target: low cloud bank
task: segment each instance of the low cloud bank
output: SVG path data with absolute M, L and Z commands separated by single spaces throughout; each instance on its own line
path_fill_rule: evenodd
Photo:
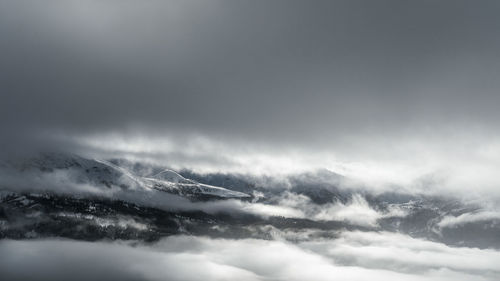
M 41 172 L 35 169 L 29 169 L 22 171 L 6 168 L 0 170 L 0 189 L 16 192 L 52 192 L 58 194 L 80 197 L 91 197 L 95 196 L 115 200 L 121 200 L 139 205 L 169 210 L 179 210 L 183 211 L 198 210 L 213 214 L 222 212 L 231 213 L 243 213 L 257 215 L 262 217 L 279 216 L 290 218 L 306 218 L 321 221 L 343 221 L 356 225 L 374 227 L 378 226 L 377 221 L 381 218 L 407 215 L 401 210 L 393 209 L 382 211 L 373 209 L 361 195 L 355 193 L 348 203 L 335 202 L 319 205 L 314 203 L 309 197 L 286 191 L 272 195 L 268 198 L 267 203 L 249 202 L 231 199 L 203 202 L 193 202 L 184 197 L 148 188 L 143 187 L 133 182 L 134 175 L 117 177 L 115 184 L 107 187 L 92 181 L 93 179 L 82 179 L 82 175 L 76 169 L 55 169 L 50 172 Z M 130 186 L 130 188 L 123 188 L 116 185 Z
M 154 244 L 143 245 L 121 242 L 98 242 L 94 243 L 63 240 L 42 240 L 20 241 L 4 240 L 0 242 L 0 275 L 9 280 L 107 280 L 292 280 L 389 280 L 418 281 L 479 280 L 483 281 L 496 280 L 500 277 L 500 255 L 498 251 L 467 248 L 453 248 L 437 243 L 415 239 L 399 234 L 365 232 L 345 232 L 336 240 L 319 240 L 292 244 L 281 241 L 269 241 L 249 239 L 241 240 L 211 239 L 202 237 L 176 236 L 166 238 Z
M 396 206 L 393 206 L 385 211 L 373 209 L 362 195 L 354 193 L 349 201 L 345 203 L 339 202 L 334 202 L 320 205 L 313 203 L 309 197 L 302 195 L 289 192 L 286 192 L 276 201 L 279 206 L 290 208 L 301 211 L 301 217 L 306 217 L 310 219 L 322 221 L 345 221 L 351 224 L 372 227 L 377 227 L 378 225 L 377 221 L 380 219 L 390 217 L 403 217 L 407 215 L 406 211 Z
M 198 210 L 213 214 L 222 212 L 229 213 L 241 213 L 252 214 L 264 217 L 275 216 L 302 218 L 306 216 L 302 210 L 283 205 L 276 205 L 246 202 L 234 199 L 203 202 L 193 202 L 184 197 L 152 189 L 140 188 L 124 189 L 114 185 L 110 187 L 101 186 L 88 182 L 82 182 L 77 179 L 77 174 L 71 169 L 65 169 L 55 170 L 51 172 L 41 172 L 33 170 L 29 170 L 21 172 L 11 169 L 0 169 L 0 190 L 3 190 L 6 195 L 9 192 L 23 192 L 34 193 L 49 192 L 62 195 L 67 195 L 75 197 L 96 197 L 114 200 L 120 200 L 144 206 L 158 208 L 166 210 L 183 211 Z
M 497 140 L 499 136 L 494 136 L 479 128 L 470 128 L 473 133 L 464 134 L 453 130 L 444 130 L 442 135 L 429 136 L 424 133 L 413 136 L 383 137 L 378 136 L 346 137 L 318 151 L 282 144 L 278 147 L 261 143 L 254 144 L 228 139 L 215 138 L 208 135 L 179 133 L 172 135 L 149 134 L 136 132 L 109 134 L 81 135 L 71 137 L 54 134 L 53 141 L 66 142 L 77 146 L 79 153 L 103 157 L 123 157 L 131 160 L 168 165 L 175 169 L 187 168 L 201 173 L 237 173 L 253 175 L 278 177 L 325 168 L 345 176 L 349 181 L 343 183 L 344 187 L 362 187 L 372 192 L 397 191 L 401 192 L 440 195 L 454 194 L 466 198 L 500 197 L 497 188 L 499 182 L 496 173 L 500 157 L 500 147 Z M 450 137 L 455 141 L 450 144 Z

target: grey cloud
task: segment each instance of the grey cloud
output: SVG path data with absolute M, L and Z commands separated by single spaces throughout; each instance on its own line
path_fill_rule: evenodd
M 398 234 L 356 233 L 347 233 L 337 241 L 320 241 L 292 244 L 280 241 L 247 240 L 229 240 L 182 236 L 170 237 L 150 245 L 134 245 L 130 243 L 82 242 L 54 240 L 15 241 L 9 240 L 0 241 L 0 273 L 9 279 L 50 280 L 88 280 L 94 278 L 110 280 L 196 280 L 202 278 L 206 280 L 309 280 L 366 280 L 367 277 L 378 280 L 417 280 L 421 281 L 436 280 L 496 280 L 498 276 L 498 251 L 463 248 L 452 248 L 436 243 L 409 238 Z M 346 253 L 353 262 L 346 266 L 341 263 L 346 247 L 355 249 Z M 374 253 L 374 247 L 381 250 Z
M 471 2 L 459 1 L 384 1 L 377 3 L 367 1 L 313 2 L 288 1 L 268 3 L 222 1 L 155 1 L 143 2 L 111 1 L 1 1 L 2 62 L 2 125 L 10 130 L 59 129 L 69 132 L 90 132 L 141 127 L 156 131 L 184 130 L 243 138 L 297 142 L 323 142 L 338 135 L 362 131 L 407 133 L 406 129 L 462 125 L 466 121 L 495 126 L 498 81 L 493 74 L 498 72 L 497 52 L 499 45 L 496 34 L 500 22 L 495 14 L 499 4 L 489 1 Z
M 374 186 L 394 184 L 414 189 L 422 176 L 435 173 L 447 190 L 476 188 L 490 193 L 497 186 L 498 142 L 499 66 L 499 4 L 495 1 L 380 1 L 376 3 L 369 1 L 277 1 L 262 3 L 242 1 L 75 1 L 2 0 L 0 4 L 0 96 L 1 156 L 14 152 L 27 153 L 40 150 L 62 150 L 145 159 L 206 171 L 269 172 L 324 167 L 344 172 Z M 141 142 L 136 136 L 142 137 L 142 144 L 134 148 L 117 146 L 116 142 L 128 143 Z M 93 145 L 85 141 L 90 138 L 107 140 Z M 156 141 L 167 139 L 175 145 L 167 147 Z M 206 141 L 188 141 L 201 135 Z
M 73 280 L 87 280 L 92 279 L 113 280 L 198 280 L 202 275 L 208 280 L 230 280 L 230 276 L 238 276 L 245 280 L 258 280 L 255 275 L 240 269 L 224 265 L 208 260 L 202 256 L 193 254 L 178 255 L 159 252 L 142 247 L 138 248 L 117 244 L 91 243 L 68 241 L 50 241 L 28 242 L 4 240 L 0 242 L 3 264 L 0 269 L 2 276 L 10 280 L 65 280 L 69 278 Z
M 465 273 L 482 275 L 478 272 L 481 272 L 492 279 L 500 273 L 496 268 L 496 257 L 499 253 L 493 250 L 480 250 L 476 248 L 460 248 L 450 247 L 442 244 L 421 239 L 412 238 L 403 234 L 383 232 L 378 233 L 368 232 L 345 232 L 340 235 L 339 239 L 327 241 L 312 241 L 302 243 L 304 247 L 327 256 L 340 263 L 350 265 L 357 265 L 370 268 L 382 268 L 404 272 L 423 272 L 434 269 L 447 269 Z

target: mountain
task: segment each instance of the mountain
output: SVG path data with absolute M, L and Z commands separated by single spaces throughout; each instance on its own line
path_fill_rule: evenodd
M 142 180 L 144 185 L 148 187 L 184 196 L 193 197 L 199 197 L 204 196 L 222 198 L 250 198 L 250 195 L 240 192 L 231 190 L 224 188 L 206 184 L 199 183 L 193 180 L 187 179 L 169 168 L 149 177 L 143 177 Z
M 47 174 L 60 172 L 64 172 L 66 176 L 76 183 L 108 188 L 118 188 L 126 190 L 148 190 L 153 189 L 186 197 L 195 200 L 224 199 L 233 198 L 250 198 L 251 195 L 215 186 L 199 183 L 193 180 L 187 179 L 172 170 L 166 169 L 156 174 L 148 176 L 143 176 L 137 175 L 125 168 L 112 163 L 112 162 L 100 159 L 90 159 L 75 155 L 69 155 L 57 153 L 46 153 L 35 157 L 3 165 L 23 173 L 32 173 Z
M 237 174 L 200 174 L 187 170 L 177 171 L 144 163 L 130 163 L 124 160 L 109 160 L 87 158 L 71 154 L 49 153 L 26 159 L 0 162 L 0 238 L 27 239 L 37 237 L 65 237 L 85 240 L 108 239 L 132 239 L 150 241 L 174 234 L 208 235 L 213 237 L 270 239 L 276 235 L 284 239 L 293 241 L 312 235 L 316 237 L 334 237 L 340 231 L 345 230 L 398 232 L 452 245 L 480 247 L 489 247 L 500 244 L 500 219 L 497 213 L 486 210 L 480 205 L 465 203 L 455 198 L 429 195 L 391 192 L 376 194 L 361 190 L 342 187 L 343 177 L 327 170 L 292 175 L 281 179 L 279 184 L 268 178 Z

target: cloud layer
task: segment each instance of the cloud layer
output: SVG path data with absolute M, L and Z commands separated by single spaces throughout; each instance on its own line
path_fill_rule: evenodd
M 0 117 L 2 154 L 42 150 L 66 150 L 150 160 L 205 171 L 221 171 L 253 173 L 270 173 L 326 167 L 362 181 L 374 188 L 398 185 L 411 190 L 423 187 L 445 193 L 474 190 L 482 194 L 498 193 L 496 172 L 500 159 L 498 125 L 499 81 L 494 74 L 499 72 L 498 3 L 491 1 L 472 3 L 465 1 L 384 1 L 374 4 L 369 1 L 314 2 L 293 1 L 266 3 L 249 3 L 245 1 L 116 1 L 57 1 L 0 1 L 0 51 L 4 58 L 0 66 Z
M 426 281 L 431 280 L 497 280 L 499 276 L 498 267 L 499 253 L 495 251 L 464 248 L 451 248 L 441 244 L 414 239 L 399 234 L 346 232 L 337 241 L 316 241 L 294 244 L 278 241 L 248 240 L 225 240 L 183 236 L 170 237 L 151 245 L 132 245 L 119 242 L 108 243 L 102 242 L 93 243 L 72 241 L 50 240 L 17 241 L 7 240 L 0 241 L 0 273 L 8 279 L 51 280 L 88 280 L 94 278 L 110 280 L 196 280 L 202 278 L 206 280 L 335 280 L 348 281 L 373 279 L 380 280 Z
M 470 3 L 463 1 L 383 2 L 376 5 L 367 1 L 306 3 L 299 1 L 266 4 L 228 1 L 152 1 L 145 3 L 130 1 L 36 1 L 2 1 L 2 51 L 5 55 L 2 72 L 8 83 L 2 84 L 2 94 L 10 99 L 2 104 L 3 124 L 34 128 L 38 127 L 88 132 L 111 129 L 119 130 L 134 124 L 161 130 L 184 129 L 210 134 L 279 141 L 327 143 L 336 136 L 360 131 L 381 134 L 392 132 L 405 133 L 418 129 L 462 126 L 467 120 L 495 127 L 498 81 L 494 75 L 500 66 L 496 54 L 500 42 L 495 35 L 500 22 L 496 16 L 497 2 Z

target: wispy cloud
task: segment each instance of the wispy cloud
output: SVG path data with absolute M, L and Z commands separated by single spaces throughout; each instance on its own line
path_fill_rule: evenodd
M 479 210 L 481 211 L 469 212 L 456 216 L 448 215 L 443 217 L 437 224 L 438 227 L 443 228 L 452 228 L 464 225 L 470 223 L 489 221 L 500 221 L 500 212 L 496 211 Z

